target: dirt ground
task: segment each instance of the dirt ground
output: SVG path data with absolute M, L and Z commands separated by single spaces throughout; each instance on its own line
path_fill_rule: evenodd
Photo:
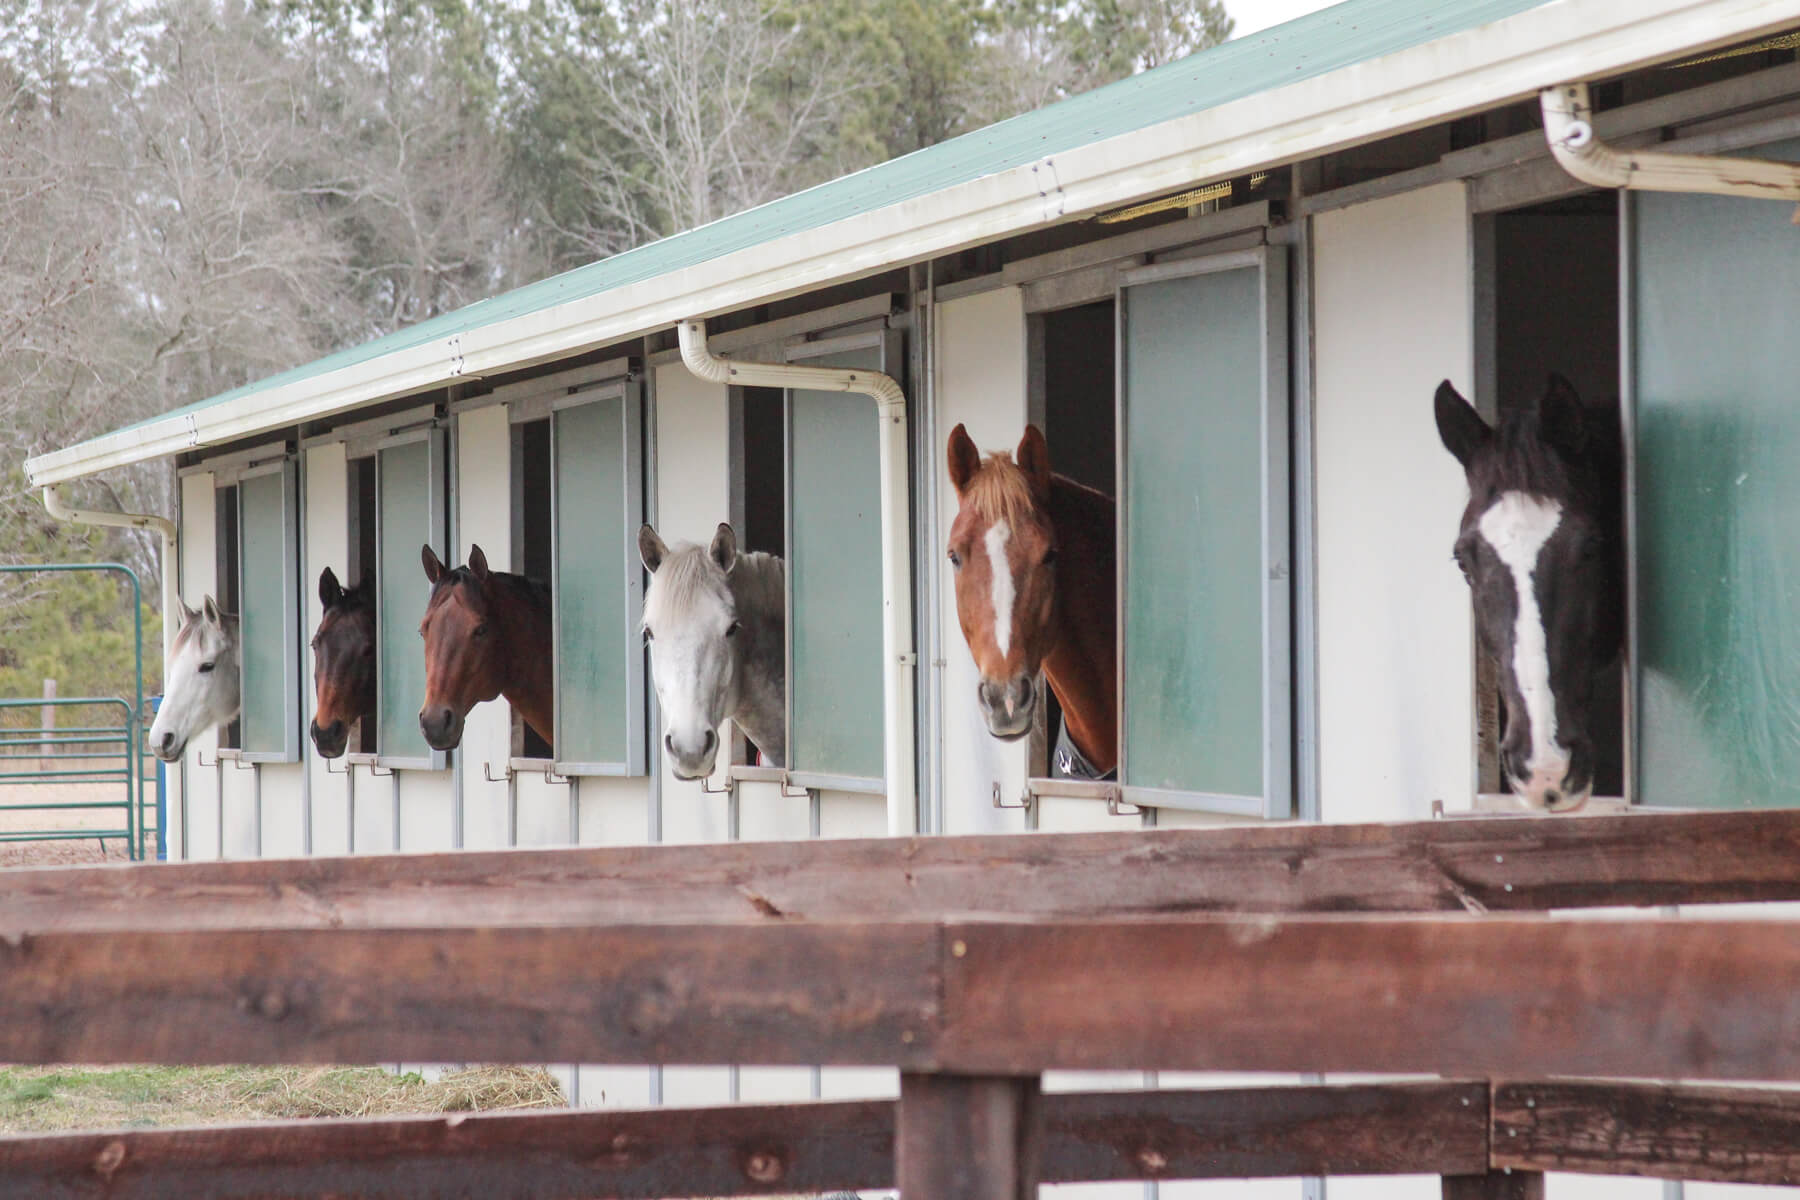
M 128 860 L 125 840 L 82 837 L 75 839 L 0 843 L 0 868 L 27 866 L 53 866 Z M 0 807 L 0 834 L 39 830 L 77 831 L 87 829 L 123 828 L 125 814 L 122 808 L 46 810 L 14 810 Z M 0 785 L 0 806 L 48 803 L 123 801 L 124 783 L 31 784 Z M 9 760 L 0 759 L 0 771 L 21 769 Z

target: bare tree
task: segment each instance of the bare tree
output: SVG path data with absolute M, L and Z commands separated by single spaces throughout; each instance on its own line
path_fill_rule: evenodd
M 792 5 L 752 0 L 622 0 L 619 27 L 632 32 L 605 49 L 596 62 L 599 107 L 592 115 L 604 134 L 583 158 L 595 215 L 577 235 L 594 251 L 605 254 L 697 226 L 792 191 L 807 156 L 835 117 L 834 106 L 859 86 L 843 54 L 808 38 L 809 31 Z M 807 52 L 804 72 L 793 69 L 803 46 Z

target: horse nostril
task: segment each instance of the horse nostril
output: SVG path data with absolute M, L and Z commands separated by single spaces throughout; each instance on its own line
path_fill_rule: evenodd
M 162 738 L 160 744 L 162 749 L 166 754 L 172 750 L 174 741 L 174 737 L 172 733 L 165 733 Z
M 702 753 L 703 756 L 712 752 L 717 742 L 717 737 L 713 730 L 706 730 L 704 739 Z
M 664 739 L 665 749 L 671 754 L 675 754 L 675 749 L 672 737 L 672 734 L 666 734 Z
M 1561 798 L 1557 790 L 1552 788 L 1547 790 L 1544 796 L 1546 807 L 1553 807 L 1560 802 Z

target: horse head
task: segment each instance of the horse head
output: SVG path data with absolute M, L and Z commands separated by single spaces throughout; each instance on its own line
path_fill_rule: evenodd
M 325 610 L 311 643 L 315 661 L 316 710 L 310 726 L 310 735 L 321 756 L 334 759 L 345 753 L 351 728 L 363 717 L 374 712 L 377 699 L 375 621 L 374 600 L 364 585 L 344 590 L 330 567 L 326 566 L 319 577 L 319 594 Z
M 459 744 L 468 711 L 477 703 L 492 700 L 506 692 L 526 722 L 548 742 L 552 736 L 549 665 L 551 654 L 548 598 L 540 586 L 506 573 L 491 571 L 481 547 L 472 545 L 467 566 L 448 568 L 426 544 L 421 555 L 425 575 L 433 587 L 420 628 L 425 647 L 426 693 L 419 716 L 422 733 L 433 750 L 450 750 Z
M 1500 762 L 1512 789 L 1535 807 L 1561 812 L 1581 807 L 1592 792 L 1594 773 L 1595 678 L 1618 654 L 1622 638 L 1620 577 L 1615 509 L 1607 496 L 1606 447 L 1567 380 L 1553 374 L 1536 406 L 1508 413 L 1491 427 L 1446 380 L 1437 390 L 1434 407 L 1441 440 L 1464 468 L 1470 491 L 1453 554 L 1471 589 L 1477 635 L 1499 669 L 1506 714 Z
M 164 696 L 148 735 L 151 751 L 165 762 L 179 761 L 189 740 L 204 729 L 231 721 L 240 708 L 239 621 L 235 614 L 223 614 L 209 594 L 198 612 L 181 604 L 181 624 L 166 662 Z
M 642 526 L 638 536 L 640 556 L 651 577 L 644 599 L 642 629 L 651 649 L 651 671 L 665 730 L 664 745 L 677 778 L 702 779 L 713 772 L 719 747 L 718 726 L 736 705 L 739 681 L 737 640 L 742 629 L 729 577 L 739 561 L 735 535 L 730 525 L 721 522 L 708 549 L 684 542 L 670 549 L 649 523 Z
M 954 585 L 959 622 L 980 675 L 978 701 L 992 735 L 1009 740 L 1021 738 L 1031 730 L 1037 697 L 1036 678 L 1056 640 L 1058 535 L 1049 513 L 1052 482 L 1047 445 L 1039 428 L 1028 425 L 1013 457 L 1000 452 L 983 458 L 962 424 L 951 433 L 948 448 L 949 475 L 959 500 L 959 511 L 949 533 L 948 556 L 955 573 Z

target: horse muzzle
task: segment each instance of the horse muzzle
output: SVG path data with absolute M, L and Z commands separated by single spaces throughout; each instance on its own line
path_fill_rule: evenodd
M 321 757 L 332 759 L 342 756 L 346 750 L 349 733 L 349 726 L 340 719 L 323 728 L 315 720 L 309 723 L 310 736 Z
M 709 777 L 715 769 L 719 738 L 713 730 L 707 728 L 702 734 L 698 751 L 686 745 L 684 740 L 678 741 L 672 733 L 664 735 L 664 748 L 668 755 L 672 772 L 677 779 L 685 781 L 699 780 Z
M 155 757 L 166 763 L 174 763 L 181 760 L 185 747 L 185 740 L 177 741 L 175 733 L 165 733 L 159 738 L 152 741 L 150 748 Z
M 984 679 L 978 686 L 978 699 L 991 734 L 998 739 L 1016 741 L 1030 733 L 1034 723 L 1037 695 L 1035 677 L 1022 674 L 1006 684 Z
M 464 717 L 448 706 L 421 709 L 419 718 L 421 730 L 428 744 L 433 750 L 446 751 L 456 748 L 459 744 L 464 725 Z

